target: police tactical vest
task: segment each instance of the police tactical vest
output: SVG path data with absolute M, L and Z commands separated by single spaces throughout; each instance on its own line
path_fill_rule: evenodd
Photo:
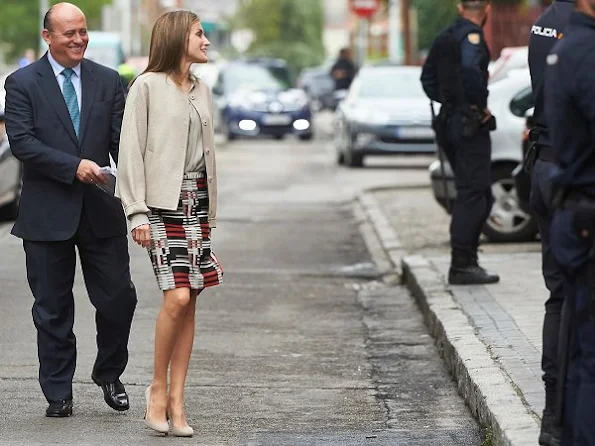
M 471 23 L 457 21 L 437 36 L 433 43 L 423 68 L 421 78 L 421 82 L 426 95 L 433 101 L 453 107 L 459 107 L 468 103 L 463 85 L 461 57 L 461 46 L 463 41 L 471 32 L 477 32 L 477 27 Z
M 573 2 L 570 0 L 557 0 L 540 16 L 532 27 L 530 32 L 529 45 L 529 68 L 531 76 L 533 95 L 535 104 L 533 117 L 535 124 L 540 130 L 538 138 L 538 143 L 543 146 L 549 146 L 550 144 L 544 112 L 544 77 L 546 65 L 546 58 L 558 40 L 562 38 L 571 14 L 573 10 Z

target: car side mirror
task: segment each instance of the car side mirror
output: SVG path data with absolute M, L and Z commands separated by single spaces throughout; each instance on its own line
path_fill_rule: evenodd
M 217 96 L 222 96 L 223 94 L 223 89 L 221 85 L 215 85 L 212 89 L 213 94 Z

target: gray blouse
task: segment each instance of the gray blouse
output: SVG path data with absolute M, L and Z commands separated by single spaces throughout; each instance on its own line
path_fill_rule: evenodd
M 203 171 L 205 170 L 205 163 L 203 149 L 202 138 L 203 136 L 201 118 L 195 106 L 191 101 L 189 95 L 188 104 L 189 102 L 189 114 L 190 118 L 187 148 L 185 166 L 185 173 L 193 173 Z M 194 88 L 194 84 L 188 93 L 190 95 Z

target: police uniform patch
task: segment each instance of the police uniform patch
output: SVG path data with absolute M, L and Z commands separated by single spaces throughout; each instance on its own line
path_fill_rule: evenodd
M 481 40 L 480 35 L 481 34 L 475 33 L 471 33 L 467 35 L 469 42 L 475 45 L 479 44 Z

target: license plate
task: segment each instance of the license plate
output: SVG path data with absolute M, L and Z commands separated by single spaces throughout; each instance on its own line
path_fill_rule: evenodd
M 264 125 L 277 125 L 281 126 L 290 124 L 291 122 L 291 116 L 282 114 L 275 114 L 273 115 L 267 115 L 263 116 L 262 121 Z
M 404 139 L 430 139 L 434 138 L 434 130 L 430 127 L 401 127 L 396 129 L 396 137 Z

